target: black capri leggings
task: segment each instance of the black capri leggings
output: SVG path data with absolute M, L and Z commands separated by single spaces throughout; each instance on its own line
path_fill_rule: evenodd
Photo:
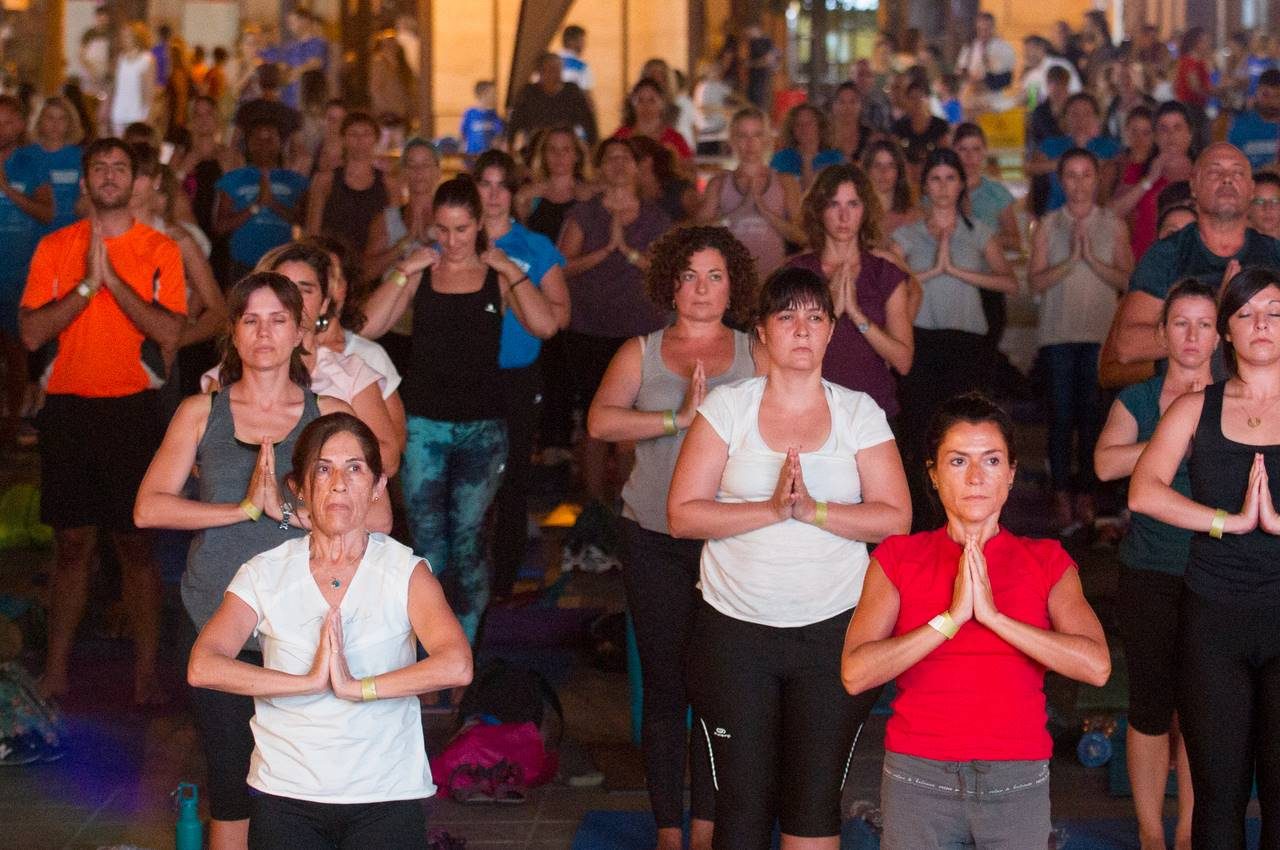
M 1186 588 L 1182 596 L 1180 653 L 1181 665 L 1178 706 L 1180 725 L 1186 744 L 1196 798 L 1192 826 L 1193 846 L 1198 850 L 1245 850 L 1245 817 L 1255 773 L 1262 816 L 1261 850 L 1280 849 L 1280 620 L 1273 606 L 1245 607 L 1212 602 Z
M 1125 567 L 1120 570 L 1118 600 L 1118 629 L 1123 645 L 1129 679 L 1128 723 L 1133 729 L 1145 735 L 1162 735 L 1170 732 L 1177 694 L 1178 646 L 1180 603 L 1184 587 L 1182 575 Z
M 254 800 L 248 843 L 250 850 L 364 850 L 374 848 L 378 850 L 420 850 L 426 846 L 426 821 L 422 800 L 414 799 L 398 801 L 351 804 L 318 803 L 258 793 Z
M 214 820 L 233 821 L 249 819 L 251 815 L 251 791 L 246 782 L 251 757 L 255 744 L 250 724 L 255 712 L 255 705 L 252 697 L 202 688 L 191 688 L 190 694 L 198 735 L 207 766 L 207 797 L 211 816 Z M 184 612 L 184 638 L 188 656 L 197 636 L 196 627 Z M 261 652 L 244 650 L 237 656 L 237 660 L 259 666 L 264 664 Z
M 696 716 L 694 732 L 705 735 L 711 752 L 716 818 L 713 846 L 718 850 L 768 850 L 775 820 L 784 834 L 817 838 L 841 833 L 840 798 L 858 734 L 879 693 L 879 689 L 853 697 L 846 693 L 839 678 L 840 654 L 853 609 L 812 625 L 790 628 L 764 626 L 727 617 L 704 603 L 699 609 L 690 651 L 689 687 Z

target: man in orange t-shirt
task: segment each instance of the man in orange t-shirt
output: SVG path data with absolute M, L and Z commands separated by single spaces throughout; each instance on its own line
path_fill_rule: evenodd
M 41 687 L 48 696 L 65 693 L 69 686 L 68 668 L 74 635 L 86 605 L 91 560 L 100 527 L 110 532 L 122 569 L 123 597 L 128 608 L 136 644 L 135 700 L 142 704 L 164 699 L 154 679 L 160 614 L 160 576 L 152 558 L 152 536 L 133 525 L 132 508 L 138 487 L 164 432 L 155 389 L 164 383 L 166 368 L 159 350 L 175 350 L 187 307 L 180 249 L 171 239 L 134 219 L 128 208 L 136 173 L 134 151 L 118 139 L 106 138 L 91 144 L 84 152 L 82 190 L 90 203 L 90 217 L 47 235 L 36 248 L 20 306 L 19 324 L 22 343 L 32 352 L 56 340 L 56 352 L 44 375 L 47 398 L 38 420 L 42 487 L 41 519 L 55 530 L 55 564 L 52 578 L 48 660 Z

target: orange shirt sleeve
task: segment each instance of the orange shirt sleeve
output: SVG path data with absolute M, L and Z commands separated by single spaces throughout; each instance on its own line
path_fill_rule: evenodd
M 158 264 L 160 275 L 158 291 L 155 297 L 156 302 L 171 312 L 184 315 L 187 313 L 186 287 L 180 249 L 170 240 L 165 246 Z
M 57 278 L 57 252 L 48 237 L 40 241 L 30 263 L 27 281 L 20 303 L 20 308 L 37 309 L 51 302 L 55 298 L 54 282 Z M 72 287 L 66 287 L 67 291 Z

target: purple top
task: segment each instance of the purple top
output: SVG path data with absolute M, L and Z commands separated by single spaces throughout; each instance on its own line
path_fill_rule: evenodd
M 888 363 L 876 353 L 864 335 L 859 332 L 846 313 L 838 318 L 823 361 L 823 377 L 830 382 L 869 394 L 890 418 L 901 410 L 896 396 L 896 384 Z M 906 273 L 892 263 L 868 252 L 863 252 L 857 284 L 857 301 L 862 313 L 873 323 L 882 327 L 886 324 L 886 305 L 894 290 L 907 279 Z M 789 258 L 786 265 L 811 270 L 825 279 L 819 252 L 809 252 Z
M 649 300 L 645 292 L 643 272 L 616 249 L 596 266 L 585 272 L 569 277 L 567 281 L 572 306 L 570 330 L 593 336 L 615 338 L 645 335 L 666 326 L 667 315 Z M 610 241 L 611 215 L 603 206 L 601 194 L 572 207 L 565 219 L 577 223 L 583 233 L 582 254 L 588 254 L 605 246 Z M 630 248 L 642 252 L 672 224 L 669 218 L 656 204 L 642 202 L 636 219 L 624 229 L 625 241 Z

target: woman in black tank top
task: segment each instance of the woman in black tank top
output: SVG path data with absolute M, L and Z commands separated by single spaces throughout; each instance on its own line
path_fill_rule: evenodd
M 375 120 L 366 113 L 353 111 L 344 119 L 342 127 L 345 161 L 343 166 L 316 178 L 313 185 L 313 205 L 308 212 L 307 232 L 312 235 L 324 235 L 344 240 L 359 254 L 363 254 L 367 243 L 370 225 L 376 215 L 389 205 L 389 196 L 382 173 L 374 164 L 374 149 L 378 139 L 379 129 Z
M 1262 848 L 1280 848 L 1280 617 L 1275 613 L 1280 602 L 1280 474 L 1280 273 L 1253 267 L 1229 280 L 1219 300 L 1218 329 L 1231 377 L 1198 393 L 1184 395 L 1168 409 L 1134 470 L 1130 490 L 1130 508 L 1197 533 L 1193 535 L 1180 614 L 1178 711 L 1194 784 L 1193 847 L 1232 850 L 1245 848 L 1244 816 L 1255 774 L 1262 813 Z M 1192 498 L 1178 495 L 1169 484 L 1188 448 Z
M 364 334 L 375 339 L 385 333 L 407 309 L 413 308 L 412 368 L 401 385 L 409 432 L 400 471 L 415 551 L 424 556 L 442 582 L 454 611 L 472 643 L 489 596 L 489 578 L 481 535 L 484 517 L 500 482 L 507 451 L 499 367 L 499 351 L 504 321 L 518 321 L 529 333 L 545 339 L 558 326 L 551 304 L 513 261 L 497 248 L 487 248 L 481 227 L 482 205 L 472 178 L 463 176 L 444 182 L 434 194 L 433 211 L 440 243 L 418 250 L 394 267 L 366 302 Z

